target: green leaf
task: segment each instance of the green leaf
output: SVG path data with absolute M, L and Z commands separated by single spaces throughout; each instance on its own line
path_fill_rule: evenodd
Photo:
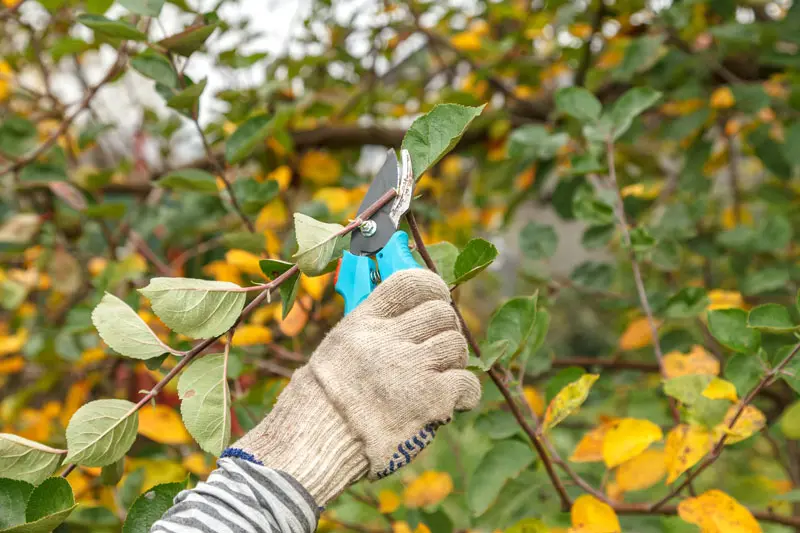
M 402 142 L 402 149 L 408 150 L 411 157 L 413 170 L 415 179 L 419 179 L 421 175 L 440 160 L 445 155 L 454 148 L 465 132 L 471 122 L 482 112 L 484 105 L 477 107 L 468 107 L 455 104 L 438 104 L 429 112 L 416 119 L 406 133 Z
M 596 249 L 604 247 L 611 241 L 616 227 L 614 223 L 588 227 L 582 236 L 581 243 L 586 249 Z
M 534 518 L 524 518 L 509 528 L 505 529 L 504 533 L 547 533 L 551 530 L 545 523 L 538 519 Z
M 70 420 L 66 430 L 66 436 L 68 453 L 65 462 L 88 466 L 107 466 L 123 457 L 135 441 L 138 425 L 138 416 L 136 412 L 130 413 L 135 404 L 125 400 L 113 399 L 91 401 L 77 410 Z
M 146 49 L 130 59 L 130 63 L 133 68 L 146 77 L 171 88 L 177 87 L 178 77 L 170 61 L 163 55 L 148 49 Z
M 443 280 L 449 285 L 453 284 L 455 280 L 454 269 L 459 252 L 458 248 L 450 242 L 446 241 L 425 246 L 438 271 Z M 425 263 L 416 249 L 412 254 L 417 261 L 422 265 Z
M 101 483 L 105 486 L 115 487 L 120 481 L 124 474 L 124 469 L 125 459 L 122 458 L 114 463 L 113 463 L 102 468 L 100 478 Z
M 724 375 L 727 380 L 734 384 L 740 397 L 744 397 L 759 381 L 766 371 L 764 364 L 760 358 L 751 354 L 737 354 L 729 359 L 725 367 Z
M 703 312 L 708 306 L 710 302 L 705 289 L 697 287 L 685 287 L 671 297 L 667 301 L 664 313 L 667 318 L 691 318 L 696 316 Z
M 793 322 L 787 309 L 783 306 L 778 304 L 768 303 L 754 308 L 749 311 L 748 318 L 748 327 L 755 328 L 764 331 L 774 333 L 783 333 L 792 331 L 800 327 Z
M 479 516 L 492 506 L 504 485 L 532 464 L 534 456 L 530 446 L 517 440 L 506 440 L 497 443 L 487 452 L 472 475 L 467 490 L 467 505 L 474 516 Z
M 120 507 L 124 509 L 129 509 L 137 497 L 139 496 L 142 489 L 145 477 L 145 469 L 140 467 L 129 473 L 123 478 L 119 493 Z
M 233 184 L 234 192 L 241 205 L 243 212 L 248 215 L 255 215 L 269 202 L 279 194 L 279 186 L 276 180 L 270 180 L 263 182 L 259 182 L 252 178 L 237 179 Z
M 28 500 L 26 510 L 26 521 L 28 526 L 33 526 L 35 522 L 40 521 L 36 526 L 36 530 L 50 532 L 54 527 L 62 522 L 75 506 L 72 489 L 66 479 L 59 477 L 51 477 L 46 479 L 33 490 Z M 43 529 L 41 521 L 48 518 L 52 518 L 48 522 L 52 529 Z
M 665 394 L 676 399 L 682 403 L 689 406 L 693 405 L 702 397 L 702 393 L 712 380 L 714 376 L 703 374 L 690 374 L 672 378 L 665 381 L 663 385 Z
M 456 259 L 454 267 L 454 273 L 455 279 L 452 284 L 458 285 L 465 282 L 473 278 L 488 267 L 496 258 L 498 254 L 496 247 L 492 243 L 480 238 L 476 238 L 469 241 L 461 251 Z
M 636 87 L 629 90 L 625 93 L 614 103 L 608 111 L 607 115 L 613 129 L 613 140 L 617 139 L 625 133 L 632 125 L 633 119 L 652 106 L 660 99 L 662 94 L 660 92 L 648 87 Z
M 510 353 L 511 342 L 507 339 L 501 339 L 485 345 L 481 347 L 482 358 L 479 359 L 471 355 L 468 367 L 483 371 L 488 371 L 495 363 L 499 359 Z
M 337 250 L 341 238 L 337 233 L 344 229 L 342 225 L 321 222 L 301 213 L 294 213 L 295 232 L 299 250 L 292 256 L 297 259 L 297 265 L 303 273 L 313 276 L 322 273 L 330 262 L 337 257 L 337 251 L 340 255 L 342 250 Z
M 477 420 L 474 427 L 482 434 L 484 434 L 493 440 L 504 440 L 520 433 L 521 429 L 518 422 L 510 411 L 493 410 L 481 415 Z
M 128 306 L 125 302 L 112 294 L 106 293 L 92 312 L 92 321 L 104 342 L 119 354 L 137 359 L 150 359 L 171 351 L 155 334 L 133 309 Z
M 269 116 L 263 114 L 252 117 L 239 126 L 226 142 L 225 153 L 226 161 L 231 164 L 235 164 L 240 162 L 248 157 L 258 145 L 262 143 L 270 133 L 273 123 Z
M 282 302 L 282 317 L 285 318 L 293 306 L 296 298 L 300 273 L 298 271 L 287 280 L 279 286 L 279 290 Z M 295 264 L 279 260 L 269 259 L 259 261 L 260 267 L 263 273 L 271 280 L 273 280 L 291 268 Z
M 595 121 L 599 119 L 602 111 L 602 105 L 598 99 L 589 91 L 581 87 L 567 87 L 557 91 L 555 95 L 555 102 L 557 110 L 562 113 L 569 115 L 583 123 Z
M 783 412 L 780 421 L 780 426 L 783 433 L 788 439 L 800 439 L 800 401 L 796 401 Z
M 212 281 L 188 278 L 153 278 L 147 286 L 138 291 L 150 300 L 153 311 L 172 331 L 194 338 L 209 338 L 221 335 L 233 325 L 239 316 L 244 306 L 246 295 L 238 285 L 228 282 Z
M 218 189 L 216 179 L 213 175 L 203 170 L 187 168 L 174 171 L 159 179 L 156 183 L 159 187 L 179 191 L 191 191 L 214 195 L 218 195 Z
M 575 217 L 595 225 L 604 225 L 613 223 L 615 219 L 614 216 L 613 207 L 607 202 L 600 198 L 590 186 L 584 185 L 577 189 L 572 199 L 572 210 Z
M 607 289 L 613 280 L 614 274 L 613 268 L 607 264 L 588 261 L 581 264 L 573 270 L 570 276 L 571 280 L 578 286 L 589 290 L 600 291 Z
M 656 243 L 655 239 L 650 235 L 646 228 L 639 226 L 634 228 L 630 231 L 631 247 L 635 252 L 645 252 L 652 248 Z
M 196 83 L 190 85 L 181 91 L 168 98 L 167 105 L 172 108 L 179 110 L 193 110 L 198 103 L 202 94 L 207 86 L 207 79 L 204 79 Z M 189 78 L 184 78 L 185 80 Z
M 35 487 L 27 482 L 12 479 L 0 478 L 0 520 L 0 531 L 10 527 L 25 523 L 25 511 L 28 499 Z
M 179 33 L 161 40 L 158 44 L 162 47 L 170 51 L 186 57 L 190 56 L 194 52 L 200 49 L 208 38 L 216 28 L 216 25 L 205 25 L 201 24 L 190 27 Z
M 178 384 L 178 391 L 181 402 L 181 413 L 185 426 L 203 450 L 217 456 L 227 447 L 230 440 L 231 425 L 230 412 L 230 393 L 227 383 L 227 367 L 224 354 L 212 354 L 193 361 L 180 376 Z
M 527 161 L 539 159 L 548 159 L 554 157 L 559 149 L 569 141 L 569 136 L 565 133 L 552 133 L 543 126 L 539 125 L 527 125 L 516 129 L 512 133 L 509 138 L 509 144 L 508 153 L 511 158 Z
M 734 308 L 708 311 L 708 324 L 710 332 L 721 344 L 736 352 L 755 354 L 760 344 L 760 332 L 747 327 L 747 314 L 743 309 Z
M 538 294 L 528 297 L 520 297 L 512 298 L 501 306 L 491 317 L 487 330 L 486 339 L 487 343 L 494 343 L 500 340 L 507 340 L 510 344 L 508 359 L 510 361 L 526 349 L 534 331 L 536 320 Z
M 173 506 L 173 500 L 186 486 L 185 482 L 158 484 L 137 498 L 129 510 L 122 529 L 122 533 L 148 533 L 154 523 L 162 517 L 167 510 Z
M 755 295 L 778 290 L 784 289 L 790 280 L 789 274 L 786 268 L 772 267 L 765 267 L 748 275 L 742 280 L 741 287 L 741 292 L 746 295 Z
M 101 15 L 89 14 L 82 14 L 77 17 L 78 22 L 103 35 L 119 39 L 127 39 L 135 41 L 143 41 L 147 40 L 147 36 L 132 25 L 126 22 L 109 19 Z
M 222 237 L 222 241 L 224 246 L 230 249 L 242 249 L 257 254 L 261 254 L 266 247 L 266 240 L 264 235 L 260 233 L 252 233 L 248 231 L 226 232 Z
M 38 484 L 50 476 L 61 463 L 65 450 L 56 449 L 12 434 L 0 433 L 0 471 L 4 477 L 28 482 L 34 484 Z
M 636 74 L 648 69 L 658 60 L 660 51 L 664 38 L 662 35 L 648 35 L 633 40 L 627 47 L 621 63 L 614 72 L 614 78 L 621 80 L 628 81 Z
M 543 259 L 552 257 L 557 248 L 558 242 L 558 237 L 554 229 L 549 225 L 530 222 L 520 231 L 520 246 L 523 254 L 532 259 Z
M 163 6 L 165 0 L 119 0 L 120 4 L 131 12 L 138 15 L 147 16 L 158 17 Z

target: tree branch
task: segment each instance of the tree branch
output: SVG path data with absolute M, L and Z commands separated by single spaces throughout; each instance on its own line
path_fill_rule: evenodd
M 592 55 L 592 42 L 595 36 L 600 32 L 603 19 L 606 13 L 605 0 L 598 0 L 599 4 L 597 9 L 594 13 L 592 23 L 592 29 L 585 45 L 579 66 L 577 70 L 574 82 L 576 86 L 583 87 L 585 83 L 586 76 L 591 65 Z

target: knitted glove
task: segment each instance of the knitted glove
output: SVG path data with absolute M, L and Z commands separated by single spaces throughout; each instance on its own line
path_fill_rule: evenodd
M 306 366 L 296 371 L 271 413 L 223 455 L 251 456 L 265 465 L 290 474 L 302 484 L 322 507 L 348 486 L 367 474 L 371 480 L 384 477 L 410 462 L 432 439 L 438 426 L 450 421 L 454 411 L 469 410 L 477 405 L 482 390 L 476 375 L 466 370 L 467 347 L 445 283 L 434 273 L 421 269 L 397 272 L 378 286 L 369 297 L 329 332 Z

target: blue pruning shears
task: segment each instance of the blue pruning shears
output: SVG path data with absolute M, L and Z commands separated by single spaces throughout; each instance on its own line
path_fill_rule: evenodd
M 398 194 L 393 201 L 388 203 L 352 233 L 350 251 L 345 251 L 339 265 L 335 286 L 335 290 L 344 297 L 345 314 L 349 313 L 367 298 L 381 280 L 385 280 L 397 271 L 416 268 L 422 268 L 413 257 L 409 248 L 409 241 L 407 233 L 397 230 L 401 216 L 409 209 L 414 187 L 414 180 L 410 156 L 406 150 L 401 150 L 401 162 L 397 160 L 396 152 L 392 149 L 387 152 L 386 160 L 368 189 L 359 208 L 359 214 L 391 189 L 396 189 Z

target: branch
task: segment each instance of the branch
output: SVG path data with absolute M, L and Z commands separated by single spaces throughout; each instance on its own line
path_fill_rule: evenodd
M 617 360 L 615 359 L 603 359 L 592 357 L 586 357 L 577 356 L 573 357 L 560 357 L 553 360 L 552 367 L 568 367 L 572 366 L 583 367 L 598 367 L 617 370 L 636 370 L 644 372 L 659 372 L 660 368 L 657 364 L 645 362 Z
M 530 439 L 542 461 L 551 480 L 560 497 L 563 510 L 568 510 L 571 506 L 571 500 L 561 480 L 556 472 L 544 446 L 534 430 L 529 424 L 520 410 L 507 385 L 504 381 L 497 367 L 492 367 L 488 372 L 489 376 L 499 389 L 517 422 Z M 411 231 L 418 250 L 426 265 L 431 271 L 438 273 L 435 265 L 425 246 L 413 213 L 409 211 L 406 216 Z M 452 305 L 462 326 L 462 330 L 470 347 L 479 359 L 481 356 L 481 350 L 472 333 L 465 321 L 456 303 L 452 301 Z
M 599 5 L 593 16 L 591 32 L 587 40 L 575 78 L 574 82 L 576 86 L 583 87 L 585 83 L 586 76 L 591 65 L 592 55 L 592 51 L 591 47 L 595 36 L 600 32 L 603 19 L 606 13 L 605 0 L 599 0 Z
M 660 344 L 657 327 L 644 285 L 640 267 L 633 248 L 625 212 L 623 198 L 618 183 L 616 175 L 613 139 L 609 137 L 607 144 L 607 161 L 609 169 L 608 173 L 616 198 L 614 209 L 623 239 L 623 243 L 628 252 L 638 296 L 641 306 L 645 313 L 652 338 L 654 350 L 661 374 L 666 377 L 666 373 L 663 363 L 663 354 Z M 676 424 L 680 422 L 680 415 L 674 400 L 670 397 L 669 402 L 671 413 Z
M 0 170 L 0 177 L 12 172 L 16 171 L 33 161 L 45 152 L 56 142 L 59 137 L 65 133 L 80 113 L 89 107 L 92 100 L 99 90 L 101 88 L 117 76 L 122 68 L 127 58 L 127 51 L 123 48 L 119 53 L 115 62 L 100 81 L 89 89 L 75 111 L 64 119 L 56 130 L 37 148 L 26 156 L 13 162 Z
M 798 343 L 788 355 L 775 367 L 765 374 L 759 382 L 747 395 L 740 403 L 738 408 L 728 425 L 728 430 L 732 429 L 739 418 L 747 407 L 759 393 L 762 389 L 776 380 L 782 371 L 800 349 L 800 343 Z M 721 453 L 727 438 L 727 433 L 724 433 L 710 452 L 706 454 L 705 459 L 694 471 L 687 475 L 683 482 L 675 487 L 663 498 L 648 508 L 651 512 L 659 509 L 676 495 L 704 470 L 714 463 Z M 800 518 L 797 523 L 800 524 Z
M 610 506 L 619 514 L 649 515 L 656 514 L 669 516 L 678 514 L 677 506 L 663 506 L 657 509 L 652 509 L 645 504 L 631 504 L 617 503 Z M 800 517 L 780 515 L 769 511 L 760 511 L 750 510 L 751 514 L 758 520 L 767 522 L 771 522 L 797 528 L 800 527 Z

